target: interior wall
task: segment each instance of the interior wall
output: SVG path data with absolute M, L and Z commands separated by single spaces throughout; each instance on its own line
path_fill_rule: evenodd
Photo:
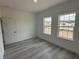
M 58 5 L 54 7 L 52 7 L 37 14 L 37 22 L 36 20 L 37 26 L 37 36 L 50 42 L 65 48 L 74 52 L 78 53 L 79 55 L 79 0 L 75 0 L 71 1 Z M 58 34 L 57 30 L 58 32 L 57 28 L 58 30 L 58 16 L 64 14 L 71 13 L 75 12 L 77 13 L 76 17 L 76 21 L 74 33 L 74 41 L 71 41 L 63 39 L 57 37 L 57 32 Z M 46 16 L 51 16 L 52 18 L 52 35 L 47 35 L 43 33 L 43 17 L 48 17 Z
M 4 33 L 5 45 L 9 44 L 23 40 L 29 39 L 30 38 L 35 37 L 35 15 L 32 13 L 18 10 L 6 7 L 1 7 L 2 9 L 2 17 L 3 23 Z

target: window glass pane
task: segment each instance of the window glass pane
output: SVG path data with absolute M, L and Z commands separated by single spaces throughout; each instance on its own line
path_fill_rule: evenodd
M 59 37 L 62 37 L 63 33 L 60 29 L 59 32 Z
M 62 32 L 63 37 L 62 35 L 63 38 L 67 38 L 67 31 L 62 30 L 63 34 Z
M 74 14 L 70 14 L 70 19 L 71 21 L 75 21 L 75 19 L 76 13 L 72 13 Z
M 58 21 L 64 21 L 64 16 L 63 15 L 59 17 L 61 19 Z
M 65 18 L 64 21 L 69 21 L 70 16 L 69 15 L 65 15 L 64 18 Z
M 68 39 L 72 40 L 73 38 L 73 32 L 72 31 L 68 31 Z

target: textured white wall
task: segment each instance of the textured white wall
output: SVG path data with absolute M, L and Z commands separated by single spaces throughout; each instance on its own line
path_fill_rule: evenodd
M 50 42 L 58 45 L 70 50 L 74 52 L 79 53 L 79 0 L 72 0 L 74 1 L 70 1 L 56 6 L 48 9 L 48 10 L 43 11 L 37 14 L 37 19 L 36 24 L 37 22 L 37 29 L 36 27 L 37 31 L 37 36 Z M 62 14 L 63 14 L 67 13 L 65 14 L 69 13 L 73 13 L 71 12 L 76 12 L 77 13 L 76 20 L 76 24 L 74 32 L 74 41 L 71 41 L 58 38 L 57 36 L 58 22 L 58 16 Z M 46 16 L 51 16 L 52 18 L 52 35 L 51 36 L 47 35 L 46 36 L 43 32 L 43 17 L 45 17 Z
M 12 8 L 2 7 L 2 16 L 3 22 L 4 32 L 5 44 L 8 44 L 16 42 L 27 39 L 34 37 L 35 37 L 35 15 L 33 13 L 25 12 L 17 10 L 11 9 Z M 16 32 L 16 33 L 15 34 L 15 32 Z

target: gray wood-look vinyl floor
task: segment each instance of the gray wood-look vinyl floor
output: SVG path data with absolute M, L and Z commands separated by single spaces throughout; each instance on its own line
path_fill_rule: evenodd
M 77 54 L 73 53 L 61 48 L 57 47 L 56 46 L 45 41 L 41 39 L 28 39 L 30 40 L 26 40 L 12 44 L 9 45 L 5 47 L 5 52 L 4 59 L 79 59 L 79 56 Z

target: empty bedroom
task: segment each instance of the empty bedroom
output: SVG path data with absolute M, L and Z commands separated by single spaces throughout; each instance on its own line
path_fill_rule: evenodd
M 0 0 L 0 59 L 79 59 L 79 0 Z

